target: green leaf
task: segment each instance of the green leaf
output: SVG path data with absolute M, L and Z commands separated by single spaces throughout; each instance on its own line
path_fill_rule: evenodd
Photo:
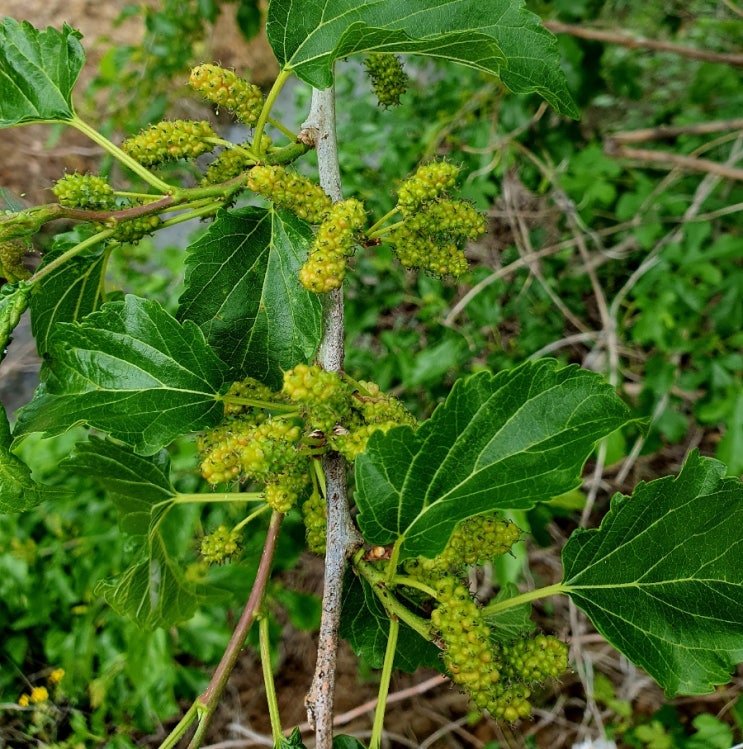
M 525 510 L 579 486 L 582 467 L 598 441 L 627 422 L 629 411 L 612 389 L 599 375 L 573 366 L 561 368 L 555 360 L 531 362 L 494 376 L 484 372 L 456 382 L 445 403 L 415 432 L 409 427 L 394 428 L 385 435 L 376 432 L 355 464 L 359 526 L 367 542 L 384 546 L 403 538 L 400 559 L 419 555 L 433 557 L 443 549 L 456 524 L 465 518 L 493 510 Z
M 94 593 L 102 597 L 120 615 L 129 617 L 139 626 L 145 629 L 173 626 L 192 617 L 203 603 L 204 597 L 196 586 L 186 581 L 179 564 L 169 553 L 164 538 L 155 528 L 150 535 L 146 558 L 128 569 L 116 579 L 101 581 L 95 586 Z
M 294 0 L 272 0 L 269 6 L 267 28 L 268 39 L 281 66 L 316 88 L 323 89 L 331 85 L 333 61 L 356 53 L 385 52 L 427 55 L 451 60 L 498 76 L 509 89 L 516 93 L 537 92 L 560 112 L 576 118 L 577 110 L 566 85 L 554 36 L 542 26 L 539 17 L 523 8 L 523 0 L 323 0 L 311 3 L 301 3 Z
M 11 333 L 18 324 L 23 313 L 28 306 L 33 286 L 20 281 L 16 284 L 4 284 L 0 289 L 0 363 L 4 359 L 7 352 L 7 347 L 11 340 Z
M 730 680 L 730 671 L 743 657 L 743 485 L 738 479 L 724 478 L 725 466 L 716 460 L 702 457 L 695 451 L 689 455 L 679 475 L 639 484 L 631 497 L 615 495 L 600 528 L 573 533 L 563 550 L 565 592 L 586 612 L 600 633 L 632 661 L 646 670 L 669 694 L 703 694 Z
M 278 746 L 278 749 L 306 749 L 306 748 L 302 741 L 301 734 L 298 727 L 296 727 L 288 738 L 282 737 Z
M 81 34 L 65 23 L 61 32 L 52 28 L 40 32 L 27 22 L 5 17 L 0 25 L 0 89 L 3 93 L 0 99 L 0 128 L 42 121 L 69 121 L 75 116 L 71 98 L 71 92 L 85 61 L 84 51 L 79 41 Z
M 126 533 L 132 535 L 147 535 L 154 509 L 172 498 L 177 494 L 170 481 L 170 457 L 164 449 L 150 457 L 138 456 L 127 447 L 105 440 L 92 437 L 89 442 L 78 443 L 70 457 L 60 463 L 59 468 L 82 475 L 90 475 L 99 482 L 120 513 L 120 528 Z
M 124 301 L 109 302 L 79 323 L 60 323 L 50 339 L 47 360 L 42 371 L 42 383 L 31 402 L 19 412 L 16 437 L 39 431 L 49 436 L 61 433 L 82 422 L 132 446 L 141 455 L 151 455 L 181 435 L 217 424 L 225 413 L 218 396 L 225 381 L 226 365 L 215 356 L 196 325 L 188 321 L 181 325 L 158 304 L 129 295 Z
M 60 488 L 46 486 L 35 481 L 31 475 L 31 469 L 18 457 L 10 452 L 11 436 L 9 422 L 4 408 L 0 404 L 0 513 L 13 513 L 26 511 L 49 499 L 66 496 L 67 492 Z
M 232 366 L 234 379 L 252 376 L 274 387 L 280 387 L 284 370 L 313 357 L 321 336 L 321 307 L 317 296 L 305 290 L 298 281 L 298 271 L 306 256 L 311 233 L 310 226 L 289 214 L 253 207 L 220 213 L 205 235 L 190 246 L 187 260 L 186 289 L 180 300 L 178 318 L 198 324 L 220 357 Z
M 103 301 L 103 280 L 106 268 L 107 254 L 98 250 L 89 255 L 76 257 L 64 263 L 37 283 L 38 289 L 31 301 L 31 325 L 39 355 L 43 356 L 48 349 L 50 336 L 57 322 L 77 322 L 100 307 Z M 78 230 L 55 238 L 54 251 L 46 254 L 44 260 L 44 266 L 85 238 Z
M 369 667 L 379 669 L 383 665 L 389 630 L 389 616 L 367 581 L 348 574 L 344 583 L 340 633 L 341 637 L 347 640 L 358 657 L 362 656 Z M 395 668 L 411 673 L 420 667 L 440 668 L 441 662 L 438 649 L 431 643 L 425 640 L 401 621 L 394 663 Z
M 483 613 L 495 639 L 500 642 L 508 642 L 534 631 L 535 625 L 531 618 L 532 608 L 531 604 L 527 603 L 509 608 L 492 614 L 488 613 L 488 607 L 483 608 Z M 502 586 L 496 597 L 492 600 L 494 604 L 517 596 L 520 592 L 515 584 L 509 582 Z
M 333 749 L 367 749 L 359 740 L 354 737 L 346 735 L 335 735 L 332 744 Z

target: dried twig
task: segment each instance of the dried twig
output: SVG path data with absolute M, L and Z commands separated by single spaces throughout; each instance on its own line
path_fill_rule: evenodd
M 605 141 L 604 151 L 610 156 L 631 159 L 643 162 L 651 166 L 656 164 L 671 165 L 683 170 L 703 172 L 734 180 L 743 180 L 743 169 L 730 166 L 706 159 L 702 159 L 689 156 L 656 150 L 627 148 L 620 146 L 611 138 Z
M 696 135 L 739 130 L 743 130 L 743 118 L 729 120 L 713 121 L 677 126 L 662 125 L 652 128 L 647 128 L 631 131 L 612 133 L 610 137 L 614 141 L 622 144 L 635 143 L 674 138 L 680 135 Z
M 604 42 L 634 49 L 646 49 L 663 52 L 667 52 L 692 59 L 735 66 L 743 66 L 743 54 L 735 53 L 724 53 L 690 47 L 673 43 L 637 36 L 633 36 L 620 32 L 603 30 L 562 23 L 557 21 L 547 21 L 544 25 L 554 33 L 563 33 L 580 38 Z

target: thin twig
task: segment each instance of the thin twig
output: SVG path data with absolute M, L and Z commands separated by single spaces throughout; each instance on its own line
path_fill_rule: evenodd
M 638 36 L 631 36 L 622 32 L 608 31 L 563 23 L 556 21 L 547 21 L 544 25 L 555 34 L 563 33 L 580 38 L 604 42 L 634 49 L 648 49 L 656 51 L 667 52 L 692 59 L 735 66 L 743 66 L 743 54 L 735 53 L 721 53 Z
M 327 534 L 323 598 L 316 667 L 312 683 L 305 700 L 309 724 L 316 730 L 316 749 L 331 749 L 333 736 L 333 707 L 343 578 L 347 561 L 360 542 L 350 516 L 346 482 L 346 465 L 344 459 L 336 453 L 328 453 L 323 460 L 326 488 L 327 516 Z M 313 90 L 310 113 L 302 131 L 312 133 L 318 156 L 319 184 L 334 202 L 342 198 L 335 126 L 334 91 L 332 87 L 323 91 Z M 318 353 L 318 362 L 324 369 L 336 372 L 342 370 L 344 355 L 343 289 L 335 289 L 323 299 L 323 334 Z
M 679 126 L 662 125 L 651 128 L 645 128 L 631 131 L 612 133 L 610 137 L 613 141 L 623 144 L 635 143 L 674 138 L 680 135 L 695 134 L 709 134 L 720 132 L 739 130 L 743 129 L 743 118 L 729 120 L 711 121 Z
M 199 747 L 226 686 L 229 676 L 234 669 L 248 633 L 258 613 L 270 575 L 283 515 L 274 512 L 271 518 L 260 562 L 248 601 L 222 657 L 207 687 L 197 701 L 204 711 L 196 732 L 188 748 L 195 749 Z
M 674 153 L 645 149 L 625 148 L 620 146 L 610 138 L 605 141 L 605 151 L 609 156 L 636 160 L 651 166 L 658 164 L 660 169 L 669 164 L 683 170 L 701 172 L 718 175 L 722 177 L 738 181 L 743 179 L 743 169 L 732 167 L 707 159 L 701 159 Z

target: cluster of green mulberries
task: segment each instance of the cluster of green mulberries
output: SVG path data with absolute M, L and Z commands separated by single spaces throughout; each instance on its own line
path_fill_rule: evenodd
M 301 218 L 315 224 L 321 223 L 330 210 L 332 202 L 319 185 L 300 175 L 290 172 L 280 165 L 259 165 L 250 170 L 248 181 L 248 185 L 250 189 L 267 198 L 279 207 L 288 209 Z
M 306 532 L 306 537 L 308 549 L 314 553 L 321 555 L 325 553 L 326 549 L 327 507 L 326 503 L 319 491 L 315 490 L 310 496 L 302 505 L 301 509 Z
M 352 198 L 334 203 L 319 226 L 307 259 L 300 270 L 299 277 L 301 284 L 307 289 L 316 293 L 324 293 L 341 286 L 345 275 L 347 257 L 353 254 L 357 233 L 366 225 L 366 215 L 362 202 Z
M 447 162 L 433 162 L 419 168 L 415 175 L 402 184 L 399 191 L 397 207 L 404 220 L 390 231 L 387 238 L 395 250 L 397 257 L 404 266 L 424 268 L 439 276 L 447 275 L 458 276 L 465 272 L 468 266 L 463 250 L 467 240 L 476 238 L 485 233 L 485 220 L 468 202 L 449 198 L 446 192 L 455 185 L 459 170 L 456 166 Z
M 31 274 L 29 270 L 25 267 L 23 260 L 29 245 L 26 241 L 17 239 L 10 239 L 12 240 L 0 241 L 0 278 L 4 278 L 11 283 L 29 278 Z
M 472 598 L 465 586 L 452 576 L 446 576 L 435 581 L 436 601 L 430 620 L 442 640 L 444 664 L 453 681 L 464 689 L 479 708 L 488 711 L 494 718 L 514 722 L 531 714 L 531 686 L 550 678 L 557 678 L 568 669 L 567 646 L 552 636 L 540 635 L 530 638 L 523 638 L 508 644 L 496 643 L 481 610 Z
M 382 392 L 376 383 L 362 381 L 358 383 L 360 389 L 354 392 L 350 416 L 344 423 L 345 428 L 335 430 L 329 439 L 329 445 L 348 460 L 353 461 L 366 450 L 368 440 L 374 432 L 386 433 L 391 428 L 403 425 L 416 426 L 417 421 L 399 400 Z
M 252 479 L 264 482 L 280 474 L 296 457 L 296 448 L 302 429 L 290 419 L 269 418 L 257 424 L 247 420 L 235 419 L 201 436 L 197 444 L 201 457 L 201 472 L 203 477 L 213 485 L 238 479 Z
M 75 173 L 66 175 L 57 181 L 52 189 L 60 204 L 66 207 L 95 210 L 109 210 L 115 208 L 116 204 L 114 190 L 103 177 L 96 175 L 84 175 Z
M 230 530 L 224 525 L 220 525 L 215 531 L 203 537 L 200 547 L 201 556 L 207 562 L 212 564 L 217 563 L 222 563 L 232 558 L 239 552 L 241 545 L 241 536 L 240 532 L 234 529 Z
M 177 159 L 193 159 L 214 149 L 214 140 L 217 136 L 210 124 L 204 121 L 194 121 L 176 120 L 174 121 L 164 121 L 150 126 L 137 135 L 125 140 L 121 146 L 122 150 L 144 166 L 152 166 Z
M 539 634 L 531 638 L 522 638 L 508 644 L 501 644 L 496 647 L 503 664 L 502 674 L 510 680 L 531 684 L 541 682 L 548 678 L 557 678 L 568 670 L 568 645 L 551 635 Z
M 239 148 L 227 148 L 209 165 L 205 174 L 202 180 L 202 185 L 209 185 L 222 183 L 240 175 L 254 164 L 254 160 L 243 150 Z
M 409 216 L 423 205 L 444 195 L 455 186 L 460 172 L 460 168 L 450 162 L 442 161 L 434 161 L 419 167 L 414 176 L 404 181 L 399 188 L 397 206 L 404 217 Z
M 436 586 L 436 606 L 431 615 L 431 622 L 440 635 L 444 645 L 443 658 L 446 669 L 453 681 L 466 691 L 476 705 L 482 709 L 489 709 L 494 689 L 500 682 L 500 672 L 491 645 L 491 632 L 479 608 L 463 585 L 453 577 L 445 577 L 438 580 Z
M 423 579 L 433 579 L 443 576 L 448 576 L 461 571 L 466 567 L 478 566 L 508 552 L 520 537 L 520 531 L 514 523 L 503 519 L 493 512 L 469 518 L 458 524 L 447 544 L 440 554 L 432 558 L 420 557 L 406 560 L 404 567 L 407 573 Z
M 409 79 L 403 68 L 402 64 L 398 57 L 390 53 L 374 53 L 367 56 L 364 63 L 367 72 L 370 77 L 373 91 L 377 98 L 380 105 L 386 108 L 399 105 L 401 95 L 405 93 Z
M 148 215 L 122 221 L 116 223 L 114 233 L 111 238 L 123 243 L 130 244 L 136 244 L 144 237 L 156 231 L 161 226 L 161 218 L 157 215 Z
M 327 434 L 348 415 L 350 408 L 351 389 L 336 373 L 327 371 L 316 365 L 299 364 L 284 373 L 282 392 L 293 402 L 299 404 L 307 425 L 312 430 L 318 430 Z
M 258 120 L 264 104 L 264 98 L 260 89 L 256 86 L 238 76 L 232 71 L 210 64 L 203 64 L 192 69 L 189 80 L 189 85 L 211 103 L 228 111 L 244 124 L 252 127 Z
M 281 472 L 275 474 L 269 478 L 266 484 L 264 495 L 267 502 L 277 512 L 286 513 L 296 505 L 310 483 L 310 476 L 308 472 L 308 465 L 306 460 L 295 460 L 288 463 Z M 294 453 L 296 454 L 296 447 Z
M 277 395 L 267 386 L 255 378 L 248 377 L 243 380 L 232 383 L 225 395 L 225 416 L 236 416 L 240 414 L 249 414 L 252 422 L 257 424 L 265 420 L 266 414 L 263 408 L 254 406 L 250 401 L 256 401 L 263 404 L 277 401 Z M 242 404 L 239 400 L 246 401 Z

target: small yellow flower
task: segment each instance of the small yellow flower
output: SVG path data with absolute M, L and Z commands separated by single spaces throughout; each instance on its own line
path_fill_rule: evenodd
M 44 686 L 32 688 L 30 698 L 30 702 L 35 704 L 44 702 L 48 700 L 49 696 L 48 691 Z
M 30 704 L 30 699 L 29 695 L 24 693 L 20 696 L 18 700 L 18 704 L 22 707 L 26 707 Z
M 58 668 L 53 670 L 50 674 L 48 678 L 48 683 L 53 685 L 61 682 L 64 677 L 65 673 L 64 669 Z

